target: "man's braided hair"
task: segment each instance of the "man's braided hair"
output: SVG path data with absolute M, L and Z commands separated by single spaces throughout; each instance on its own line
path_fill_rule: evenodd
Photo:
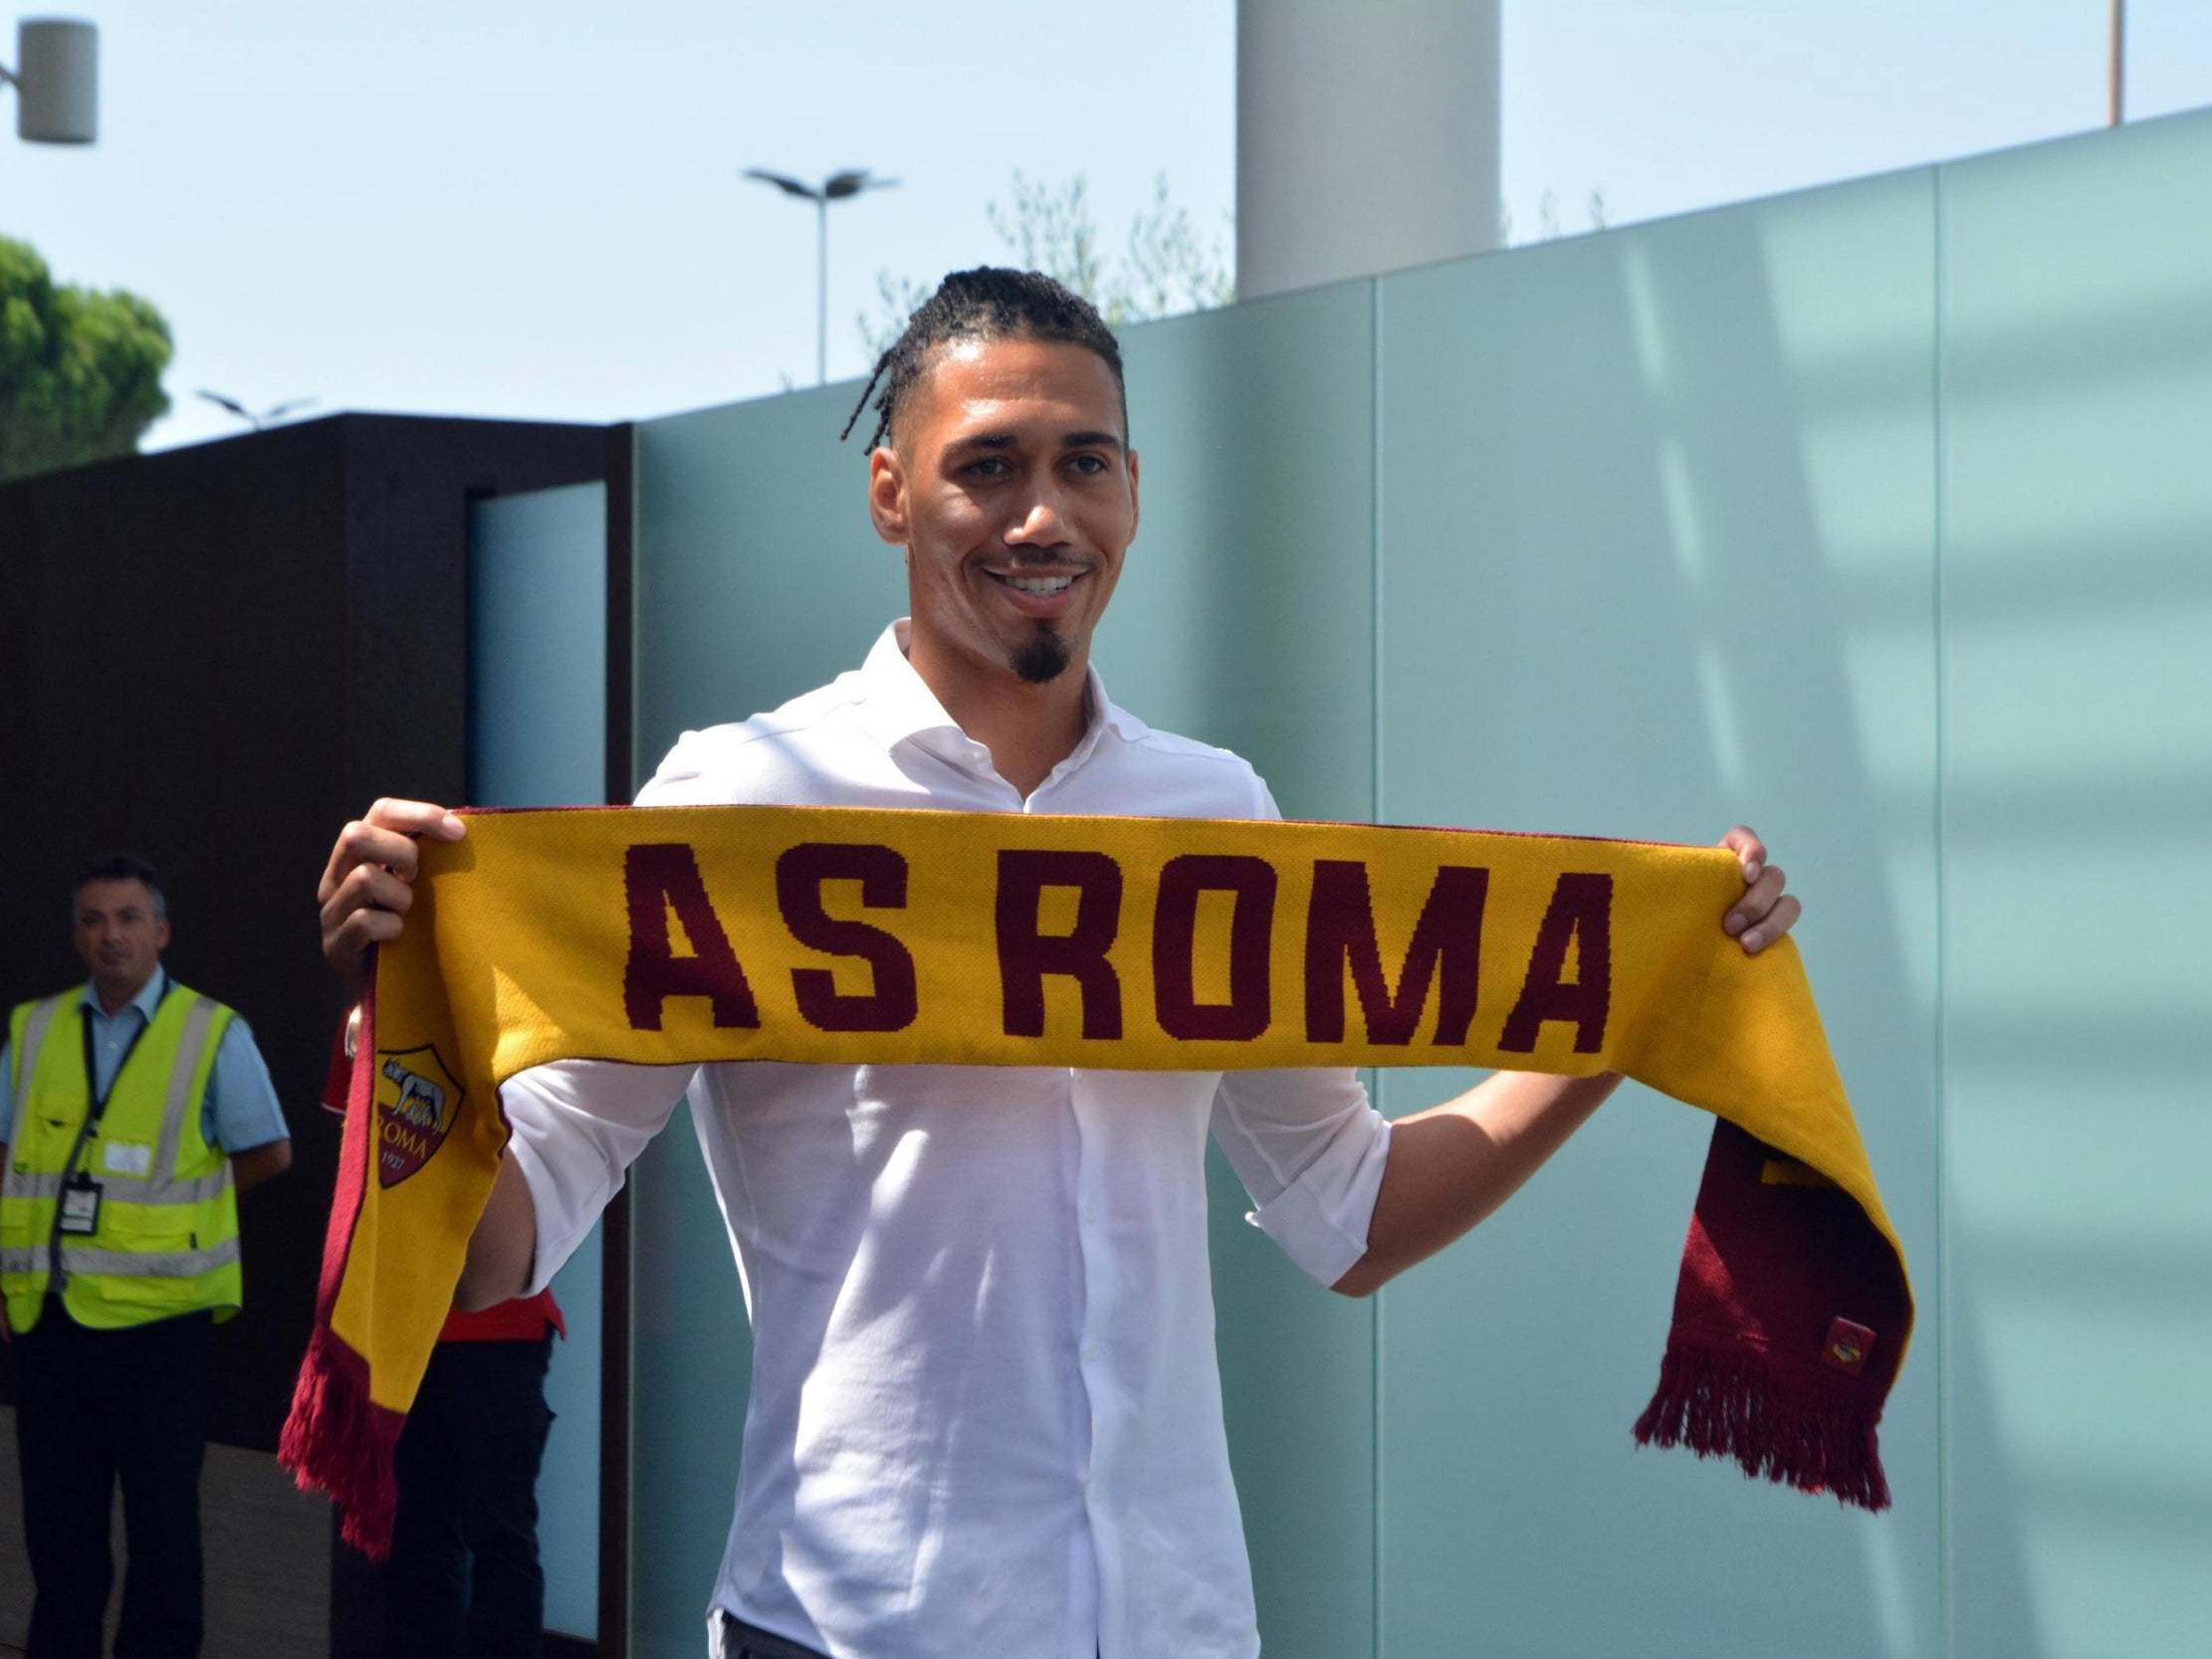
M 880 357 L 839 439 L 848 437 L 880 381 L 882 388 L 870 451 L 886 443 L 898 413 L 937 347 L 956 340 L 1020 338 L 1074 344 L 1093 351 L 1107 363 L 1122 394 L 1122 415 L 1126 438 L 1127 412 L 1121 357 L 1115 335 L 1090 304 L 1050 277 L 1035 272 L 984 267 L 948 275 L 928 301 L 912 313 L 902 334 Z

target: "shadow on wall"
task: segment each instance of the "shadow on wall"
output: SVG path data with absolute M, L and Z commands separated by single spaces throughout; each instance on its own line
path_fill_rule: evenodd
M 1474 1241 L 1385 1293 L 1383 1358 L 1383 1652 L 1432 1651 L 1478 1602 L 1488 1631 L 1510 1651 L 1771 1653 L 1778 1629 L 1804 1655 L 1930 1654 L 1938 1649 L 1934 1107 L 1934 764 L 1931 219 L 1924 173 L 1382 280 L 1382 807 L 1386 818 L 1711 842 L 1733 821 L 1753 821 L 1813 907 L 1803 946 L 1923 1300 L 1918 1346 L 1889 1407 L 1882 1443 L 1898 1508 L 1878 1522 L 1672 1454 L 1629 1455 L 1627 1428 L 1652 1386 L 1707 1123 L 1633 1088 Z M 1850 443 L 1833 444 L 1839 400 L 1852 403 Z

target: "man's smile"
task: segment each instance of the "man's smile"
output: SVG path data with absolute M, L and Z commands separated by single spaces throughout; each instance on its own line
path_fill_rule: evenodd
M 998 572 L 986 570 L 995 579 L 1021 592 L 1050 595 L 1064 591 L 1076 578 L 1079 573 L 1043 575 Z
M 995 568 L 986 564 L 976 567 L 1004 593 L 1012 609 L 1023 617 L 1041 621 L 1059 617 L 1077 602 L 1076 587 L 1093 572 L 1088 568 L 1063 566 L 1041 569 L 1024 566 Z

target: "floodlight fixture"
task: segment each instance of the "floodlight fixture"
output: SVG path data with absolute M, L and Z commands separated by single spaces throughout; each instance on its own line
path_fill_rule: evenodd
M 20 20 L 15 70 L 0 66 L 0 79 L 14 86 L 18 96 L 18 134 L 25 141 L 59 144 L 90 144 L 96 140 L 98 123 L 98 30 L 92 22 L 77 19 L 33 18 Z

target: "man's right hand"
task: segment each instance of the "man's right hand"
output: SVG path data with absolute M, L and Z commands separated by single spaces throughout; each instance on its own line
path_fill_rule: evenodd
M 466 833 L 462 820 L 446 808 L 432 803 L 387 798 L 377 800 L 361 818 L 346 824 L 336 839 L 318 890 L 324 957 L 351 993 L 358 997 L 365 979 L 365 959 L 369 945 L 397 938 L 412 903 L 412 883 L 417 871 L 417 839 L 455 841 Z

